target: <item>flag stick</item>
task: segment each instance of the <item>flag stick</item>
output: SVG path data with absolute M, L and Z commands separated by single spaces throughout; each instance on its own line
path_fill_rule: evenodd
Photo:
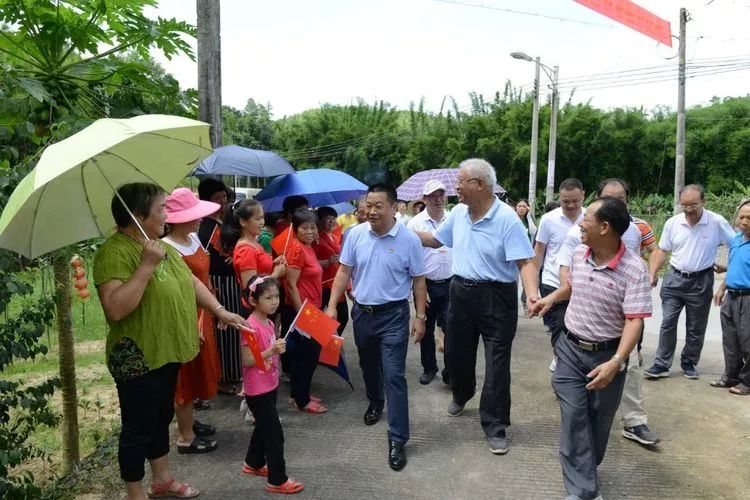
M 289 232 L 288 232 L 284 248 L 282 255 L 285 255 L 289 244 L 293 229 L 293 227 L 290 223 L 289 230 Z
M 306 299 L 305 299 L 300 308 L 300 309 L 292 322 L 283 339 L 286 341 L 291 332 L 295 325 L 298 318 L 305 306 L 308 300 Z

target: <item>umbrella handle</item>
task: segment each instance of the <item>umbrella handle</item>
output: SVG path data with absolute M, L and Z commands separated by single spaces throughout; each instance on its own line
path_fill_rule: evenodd
M 113 191 L 115 195 L 120 201 L 122 205 L 143 236 L 147 242 L 150 240 L 146 233 L 117 190 L 112 184 L 102 170 L 95 158 L 90 159 L 96 166 L 102 176 Z

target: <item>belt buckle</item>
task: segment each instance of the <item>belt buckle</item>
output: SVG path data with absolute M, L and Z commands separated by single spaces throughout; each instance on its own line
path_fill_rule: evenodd
M 364 312 L 370 314 L 372 314 L 374 311 L 373 306 L 363 305 L 360 304 L 360 309 Z
M 464 285 L 471 287 L 476 287 L 477 285 L 478 280 L 471 278 L 465 278 L 464 281 Z
M 587 351 L 594 352 L 596 351 L 596 347 L 594 343 L 589 342 L 578 339 L 579 344 L 578 344 L 582 349 Z

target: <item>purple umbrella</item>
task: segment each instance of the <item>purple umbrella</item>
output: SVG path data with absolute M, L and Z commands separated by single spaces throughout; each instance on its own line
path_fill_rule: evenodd
M 446 196 L 457 196 L 456 187 L 459 170 L 458 168 L 444 168 L 442 169 L 435 169 L 418 172 L 413 175 L 397 188 L 397 195 L 399 199 L 408 201 L 422 199 L 424 186 L 429 180 L 437 180 L 442 182 L 446 187 Z M 495 184 L 493 192 L 497 194 L 506 192 L 499 184 Z

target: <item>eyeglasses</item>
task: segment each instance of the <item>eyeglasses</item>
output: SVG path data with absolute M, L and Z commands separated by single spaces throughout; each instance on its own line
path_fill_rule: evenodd
M 483 180 L 480 178 L 472 178 L 464 180 L 462 179 L 458 179 L 457 183 L 458 185 L 462 185 L 466 183 L 474 181 L 478 181 Z
M 680 204 L 679 207 L 684 210 L 690 210 L 699 208 L 701 205 L 701 203 L 696 203 L 694 204 L 690 204 L 688 205 L 684 204 Z

